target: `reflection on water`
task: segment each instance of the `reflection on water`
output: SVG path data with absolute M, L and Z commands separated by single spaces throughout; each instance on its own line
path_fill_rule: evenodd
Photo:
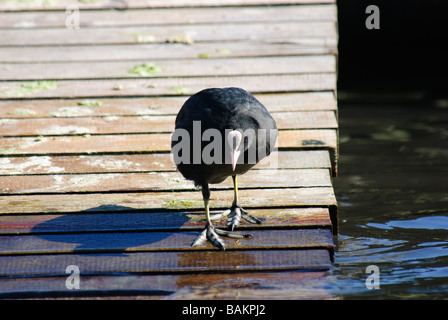
M 448 299 L 448 109 L 445 105 L 429 101 L 424 103 L 374 105 L 339 102 L 340 140 L 339 176 L 334 181 L 335 191 L 338 197 L 340 229 L 335 241 L 337 245 L 331 288 L 334 293 L 346 299 L 368 298 L 383 299 Z M 380 289 L 367 290 L 365 283 L 368 275 L 365 268 L 370 265 L 378 266 L 380 273 Z

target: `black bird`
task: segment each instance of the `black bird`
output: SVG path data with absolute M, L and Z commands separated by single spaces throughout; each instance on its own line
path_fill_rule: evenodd
M 196 186 L 201 188 L 205 207 L 206 219 L 205 230 L 193 241 L 192 246 L 202 245 L 207 240 L 220 249 L 225 251 L 225 247 L 219 236 L 226 236 L 234 238 L 246 238 L 252 236 L 233 232 L 234 227 L 238 226 L 242 217 L 252 223 L 262 223 L 259 219 L 255 218 L 240 206 L 238 199 L 238 183 L 237 176 L 245 173 L 264 157 L 270 154 L 274 147 L 277 137 L 277 129 L 275 121 L 265 107 L 252 95 L 243 89 L 231 87 L 232 88 L 211 88 L 200 91 L 189 98 L 184 104 L 177 115 L 171 145 L 174 160 L 180 173 L 188 180 L 192 180 Z M 209 184 L 217 184 L 222 182 L 229 176 L 233 177 L 234 191 L 234 200 L 231 208 L 220 214 L 210 217 L 209 206 L 210 193 Z M 219 219 L 229 214 L 227 225 L 233 231 L 227 231 L 215 228 L 211 221 Z

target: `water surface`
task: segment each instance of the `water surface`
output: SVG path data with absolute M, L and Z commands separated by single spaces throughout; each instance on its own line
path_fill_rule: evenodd
M 328 289 L 345 299 L 373 298 L 378 299 L 448 299 L 448 104 L 446 100 L 399 103 L 395 102 L 383 103 L 339 102 L 340 143 L 339 176 L 333 180 L 339 206 L 339 234 L 335 239 L 337 249 L 334 268 Z M 377 265 L 379 272 L 379 289 L 366 289 L 366 280 L 370 274 L 365 271 L 369 265 Z

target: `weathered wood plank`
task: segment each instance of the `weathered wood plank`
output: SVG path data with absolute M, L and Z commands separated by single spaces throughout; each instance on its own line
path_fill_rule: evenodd
M 202 59 L 159 61 L 155 62 L 147 61 L 117 62 L 75 62 L 69 63 L 65 62 L 45 63 L 22 63 L 2 64 L 3 69 L 0 75 L 0 80 L 37 80 L 54 79 L 58 80 L 65 79 L 100 79 L 141 78 L 182 77 L 210 76 L 209 75 L 221 76 L 244 75 L 287 74 L 330 72 L 336 72 L 336 64 L 335 57 L 331 55 L 315 55 L 311 56 L 252 58 L 216 59 Z
M 167 210 L 203 210 L 203 200 L 200 191 L 194 192 L 179 191 L 178 192 L 121 193 L 77 194 L 39 195 L 15 195 L 0 197 L 0 214 L 49 213 L 61 213 L 87 211 L 88 213 L 114 210 L 118 211 L 141 210 L 155 210 L 163 208 Z M 266 207 L 273 208 L 296 207 L 328 207 L 337 205 L 334 192 L 332 187 L 322 187 L 314 188 L 301 188 L 265 189 L 261 191 L 257 189 L 241 189 L 240 194 L 240 201 L 244 208 L 261 208 Z M 222 191 L 216 190 L 211 193 L 211 209 L 216 210 L 227 209 L 233 201 L 233 190 Z
M 336 299 L 336 295 L 325 289 L 311 286 L 293 286 L 284 285 L 286 286 L 259 288 L 254 288 L 247 286 L 243 286 L 240 288 L 232 288 L 210 287 L 205 286 L 201 287 L 194 286 L 182 288 L 168 297 L 162 296 L 161 299 L 174 300 L 251 300 L 317 300 Z
M 79 290 L 68 290 L 65 285 L 67 274 L 57 277 L 13 277 L 0 279 L 0 298 L 14 298 L 51 296 L 53 298 L 60 297 L 81 296 L 86 295 L 97 298 L 121 295 L 133 293 L 132 299 L 142 296 L 167 295 L 189 287 L 215 288 L 220 290 L 233 289 L 238 290 L 238 296 L 231 296 L 226 299 L 241 298 L 240 291 L 242 287 L 251 289 L 247 299 L 253 299 L 255 294 L 262 288 L 271 290 L 269 294 L 261 298 L 298 299 L 330 297 L 331 295 L 318 289 L 322 283 L 326 283 L 327 270 L 319 271 L 296 272 L 290 271 L 285 272 L 215 273 L 148 275 L 124 275 L 90 276 L 82 273 L 82 284 Z M 311 288 L 305 295 L 299 288 Z M 281 287 L 281 292 L 276 290 Z M 292 288 L 289 291 L 285 287 Z
M 158 43 L 173 42 L 183 42 L 190 43 L 194 42 L 227 41 L 268 41 L 278 43 L 304 39 L 317 38 L 323 43 L 336 39 L 336 27 L 334 22 L 293 22 L 253 23 L 249 25 L 245 23 L 197 25 L 178 25 L 156 26 L 104 27 L 92 28 L 82 28 L 75 30 L 64 28 L 32 29 L 0 29 L 0 46 L 67 45 L 98 44 L 132 44 L 144 42 Z
M 102 153 L 156 152 L 169 152 L 170 148 L 171 134 L 132 134 L 128 135 L 109 135 L 65 136 L 43 137 L 14 137 L 10 138 L 6 137 L 0 140 L 0 155 L 22 155 L 55 154 L 59 155 L 68 154 L 82 154 L 86 155 Z M 295 130 L 279 131 L 278 141 L 277 145 L 279 149 L 336 149 L 337 143 L 337 133 L 335 129 L 318 129 L 314 130 Z
M 182 190 L 195 190 L 193 183 L 184 179 L 179 172 L 150 172 L 148 173 L 117 173 L 62 175 L 55 174 L 49 175 L 17 176 L 0 176 L 1 194 L 65 193 L 98 192 L 157 191 Z M 262 187 L 267 188 L 292 187 L 331 187 L 331 180 L 328 169 L 294 169 L 270 170 L 251 170 L 240 179 L 240 188 L 257 188 Z M 212 185 L 211 189 L 233 189 L 232 181 L 226 181 L 218 185 Z
M 76 100 L 6 100 L 0 101 L 0 118 L 15 118 L 74 117 L 97 116 L 121 116 L 144 115 L 176 115 L 183 104 L 188 97 L 180 96 L 182 97 L 160 97 L 138 98 L 116 98 L 112 99 Z M 337 110 L 337 103 L 333 92 L 303 92 L 299 93 L 267 94 L 255 94 L 256 98 L 260 100 L 268 109 L 271 112 L 302 111 L 316 111 Z
M 267 250 L 227 251 L 223 252 L 217 251 L 155 252 L 140 252 L 120 254 L 71 254 L 47 255 L 0 256 L 0 276 L 47 275 L 65 275 L 66 266 L 77 265 L 82 274 L 95 275 L 104 275 L 120 273 L 153 273 L 216 272 L 222 271 L 233 272 L 258 271 L 272 271 L 305 269 L 314 270 L 318 269 L 325 270 L 331 267 L 330 255 L 328 249 L 316 249 L 296 250 Z
M 85 134 L 121 134 L 144 133 L 170 133 L 174 131 L 175 116 L 142 115 L 138 116 L 125 117 L 115 116 L 76 118 L 64 118 L 10 119 L 0 119 L 0 134 L 5 137 L 18 136 L 76 135 Z M 303 112 L 290 112 L 272 113 L 279 130 L 292 129 L 336 129 L 338 126 L 334 111 L 305 111 Z
M 130 45 L 94 45 L 73 45 L 69 47 L 62 47 L 58 50 L 53 46 L 25 47 L 3 47 L 0 51 L 0 62 L 7 63 L 30 62 L 83 62 L 152 60 L 181 59 L 194 59 L 205 55 L 212 58 L 258 57 L 325 54 L 335 54 L 337 42 L 325 41 L 311 38 L 307 39 L 295 40 L 291 43 L 238 42 L 197 43 L 189 45 L 171 43 L 167 44 L 147 44 L 141 43 Z
M 295 92 L 302 91 L 327 91 L 334 90 L 336 86 L 336 75 L 332 73 L 308 73 L 306 74 L 281 75 L 236 76 L 222 77 L 165 78 L 147 79 L 87 80 L 58 80 L 41 82 L 35 81 L 24 81 L 4 82 L 0 84 L 0 99 L 25 98 L 48 98 L 113 97 L 171 95 L 190 95 L 205 88 L 216 87 L 229 87 L 234 86 L 243 88 L 250 92 L 257 93 L 269 93 L 291 91 Z
M 197 230 L 204 227 L 204 213 L 195 211 L 166 211 L 144 212 L 114 212 L 111 206 L 111 211 L 92 213 L 84 212 L 72 214 L 14 215 L 6 215 L 1 217 L 0 234 L 6 235 L 56 233 L 114 232 L 137 231 L 190 230 Z M 331 228 L 328 208 L 317 208 L 290 208 L 268 209 L 251 209 L 250 213 L 264 222 L 256 228 L 291 228 L 312 227 Z M 239 229 L 253 228 L 255 226 L 242 219 Z M 225 220 L 215 222 L 215 226 L 225 226 Z M 212 214 L 220 212 L 213 210 Z
M 208 243 L 206 245 L 192 248 L 191 244 L 201 231 L 189 232 L 183 231 L 167 232 L 134 232 L 128 233 L 112 232 L 72 234 L 51 234 L 11 236 L 0 236 L 0 255 L 47 254 L 78 253 L 113 253 L 159 251 L 183 251 L 214 250 L 213 246 Z M 280 249 L 302 249 L 323 248 L 333 251 L 334 247 L 330 229 L 310 228 L 312 229 L 280 230 L 276 229 L 258 230 L 248 231 L 254 238 L 236 240 L 225 237 L 224 242 L 227 250 Z
M 222 0 L 218 1 L 214 0 L 180 0 L 167 2 L 166 0 L 143 0 L 121 1 L 119 2 L 106 0 L 81 2 L 74 0 L 61 0 L 53 2 L 39 1 L 28 2 L 28 1 L 7 0 L 1 4 L 0 11 L 40 10 L 60 10 L 64 11 L 70 5 L 74 5 L 81 10 L 98 9 L 118 9 L 163 8 L 171 7 L 172 8 L 186 7 L 217 6 L 237 6 L 241 5 L 248 6 L 281 4 L 334 4 L 336 0 L 243 0 Z
M 40 155 L 42 156 L 21 157 L 4 157 L 0 158 L 0 175 L 17 175 L 45 174 L 104 173 L 144 172 L 161 171 L 172 171 L 176 170 L 175 164 L 171 159 L 170 154 L 164 153 L 151 153 L 153 154 L 101 155 L 54 156 Z M 303 150 L 301 151 L 274 151 L 269 157 L 264 159 L 253 168 L 253 170 L 270 168 L 273 169 L 292 169 L 331 168 L 331 165 L 328 151 L 322 150 L 315 150 L 311 151 Z
M 146 25 L 193 24 L 252 22 L 295 21 L 336 21 L 336 5 L 304 5 L 300 6 L 244 7 L 215 7 L 193 8 L 163 9 L 118 10 L 90 11 L 85 10 L 81 11 L 80 28 L 88 27 Z M 18 12 L 0 13 L 0 28 L 33 28 L 66 27 L 66 18 L 68 14 L 64 17 L 60 11 L 36 11 L 32 12 Z

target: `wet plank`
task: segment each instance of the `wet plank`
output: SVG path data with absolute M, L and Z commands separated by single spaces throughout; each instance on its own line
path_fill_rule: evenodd
M 208 242 L 206 245 L 192 248 L 191 244 L 201 231 L 139 232 L 124 233 L 112 232 L 72 234 L 51 234 L 12 236 L 0 236 L 0 256 L 5 255 L 82 253 L 114 253 L 172 251 L 188 251 L 217 250 Z M 228 238 L 223 239 L 227 250 L 284 249 L 310 249 L 321 248 L 333 251 L 334 246 L 330 229 L 323 229 L 313 228 L 311 229 L 285 230 L 252 230 L 248 231 L 254 238 L 237 240 Z
M 237 76 L 221 77 L 165 78 L 149 79 L 85 80 L 56 80 L 41 82 L 31 82 L 27 81 L 7 82 L 0 84 L 0 99 L 27 98 L 50 98 L 111 97 L 171 95 L 191 95 L 205 88 L 214 87 L 229 87 L 234 86 L 243 88 L 254 93 L 272 93 L 279 92 L 324 91 L 333 90 L 336 84 L 336 77 L 334 73 L 308 73 L 304 74 L 282 75 Z
M 310 272 L 296 271 L 278 272 L 220 273 L 145 275 L 125 275 L 117 276 L 111 275 L 103 276 L 99 275 L 91 276 L 83 274 L 81 278 L 82 286 L 75 292 L 66 288 L 65 284 L 67 273 L 63 276 L 18 278 L 13 277 L 0 279 L 0 286 L 2 290 L 0 297 L 8 297 L 12 298 L 23 297 L 33 297 L 50 296 L 54 298 L 61 297 L 78 297 L 95 295 L 96 298 L 106 298 L 122 295 L 132 295 L 132 299 L 140 297 L 145 298 L 165 296 L 174 294 L 181 290 L 183 296 L 189 295 L 190 300 L 198 297 L 190 294 L 189 287 L 221 288 L 221 291 L 214 291 L 215 297 L 221 297 L 217 294 L 225 289 L 229 290 L 233 289 L 238 291 L 238 298 L 241 288 L 254 288 L 258 290 L 271 288 L 269 296 L 281 299 L 302 298 L 331 298 L 330 294 L 318 289 L 311 285 L 325 281 L 327 270 Z M 305 295 L 299 288 L 311 286 L 312 290 Z M 249 299 L 254 299 L 254 290 L 249 289 L 249 292 L 245 291 Z M 237 292 L 233 292 L 233 296 L 228 296 L 227 299 L 234 299 Z M 285 284 L 294 289 L 288 290 L 284 289 Z M 173 295 L 172 299 L 178 297 Z M 274 295 L 272 290 L 276 290 Z
M 163 8 L 156 10 L 148 9 L 130 10 L 97 10 L 93 11 L 83 10 L 80 22 L 80 27 L 120 26 L 139 25 L 192 24 L 226 23 L 247 22 L 300 21 L 336 21 L 336 5 L 304 5 L 302 6 L 276 6 L 260 8 L 256 7 L 205 7 L 200 10 L 196 8 L 180 8 L 176 10 Z M 36 11 L 32 12 L 16 12 L 0 13 L 0 28 L 57 28 L 66 27 L 65 19 L 61 19 L 61 13 L 57 11 Z
M 121 193 L 78 194 L 40 195 L 11 195 L 0 198 L 0 214 L 51 213 L 86 212 L 90 213 L 107 211 L 112 209 L 116 211 L 149 210 L 190 210 L 203 210 L 203 201 L 201 192 L 197 191 L 192 192 L 180 191 L 175 193 L 171 192 Z M 338 205 L 332 187 L 310 187 L 306 188 L 265 189 L 261 192 L 257 189 L 240 189 L 240 202 L 246 209 L 268 207 L 272 208 L 299 207 L 330 207 Z M 211 209 L 216 210 L 228 209 L 233 200 L 233 191 L 229 190 L 225 191 L 216 190 L 211 193 Z
M 0 256 L 0 276 L 19 276 L 25 274 L 32 276 L 45 275 L 65 275 L 66 266 L 77 265 L 83 274 L 94 275 L 104 275 L 120 273 L 146 273 L 150 274 L 169 273 L 217 272 L 222 271 L 230 272 L 261 271 L 278 271 L 308 269 L 315 269 L 328 270 L 331 266 L 330 255 L 327 249 L 311 249 L 301 250 L 294 249 L 290 250 L 255 250 L 239 251 L 231 250 L 223 252 L 217 251 L 155 252 L 142 252 L 115 254 L 76 254 L 40 255 Z
M 176 115 L 179 110 L 188 97 L 182 96 L 177 97 L 165 97 L 123 98 L 119 97 L 111 99 L 82 99 L 22 100 L 18 101 L 14 100 L 0 100 L 0 117 L 17 119 L 22 118 L 38 118 L 55 117 L 59 118 L 82 117 L 119 116 L 152 115 Z M 304 111 L 337 111 L 337 103 L 333 92 L 310 92 L 294 93 L 290 93 L 277 94 L 255 94 L 256 98 L 260 100 L 271 112 Z
M 159 61 L 155 62 L 146 60 L 127 62 L 84 62 L 22 63 L 2 64 L 3 71 L 0 75 L 0 80 L 38 80 L 53 79 L 57 80 L 68 79 L 91 79 L 150 78 L 173 77 L 188 77 L 206 76 L 213 74 L 217 76 L 244 75 L 288 74 L 331 72 L 335 72 L 336 68 L 335 56 L 330 55 L 316 55 L 310 56 L 255 58 L 215 59 L 202 59 Z M 208 57 L 208 53 L 203 53 L 204 57 Z
M 174 131 L 175 116 L 142 115 L 140 116 L 125 116 L 127 117 L 114 116 L 75 118 L 20 119 L 4 119 L 0 120 L 0 131 L 4 137 L 13 136 L 31 136 L 97 134 L 163 133 L 170 133 Z M 293 112 L 271 113 L 276 121 L 279 130 L 290 129 L 326 129 L 331 128 L 336 129 L 338 126 L 334 111 L 308 111 L 306 112 Z
M 0 234 L 6 235 L 31 234 L 55 234 L 97 232 L 126 232 L 176 230 L 197 230 L 204 227 L 204 213 L 200 211 L 158 211 L 136 212 L 123 212 L 126 208 L 110 206 L 108 211 L 93 213 L 83 212 L 79 213 L 59 214 L 6 215 L 1 217 Z M 251 209 L 250 213 L 264 222 L 256 228 L 264 229 L 269 228 L 295 228 L 312 227 L 331 228 L 328 208 L 315 207 L 317 208 L 305 208 Z M 253 229 L 254 225 L 249 223 L 243 219 L 238 229 Z M 223 221 L 215 223 L 218 226 L 225 225 Z M 220 212 L 212 209 L 213 214 Z M 117 212 L 113 209 L 122 209 Z
M 137 154 L 87 155 L 78 155 L 56 156 L 43 155 L 27 157 L 4 157 L 0 158 L 0 175 L 12 175 L 53 174 L 96 173 L 152 172 L 157 171 L 175 171 L 176 167 L 169 154 L 165 153 L 150 153 L 148 154 Z M 311 151 L 303 150 L 298 153 L 295 151 L 283 151 L 279 152 L 275 151 L 269 156 L 256 165 L 252 170 L 269 168 L 274 169 L 299 169 L 322 168 L 331 169 L 331 165 L 328 151 L 320 150 Z

